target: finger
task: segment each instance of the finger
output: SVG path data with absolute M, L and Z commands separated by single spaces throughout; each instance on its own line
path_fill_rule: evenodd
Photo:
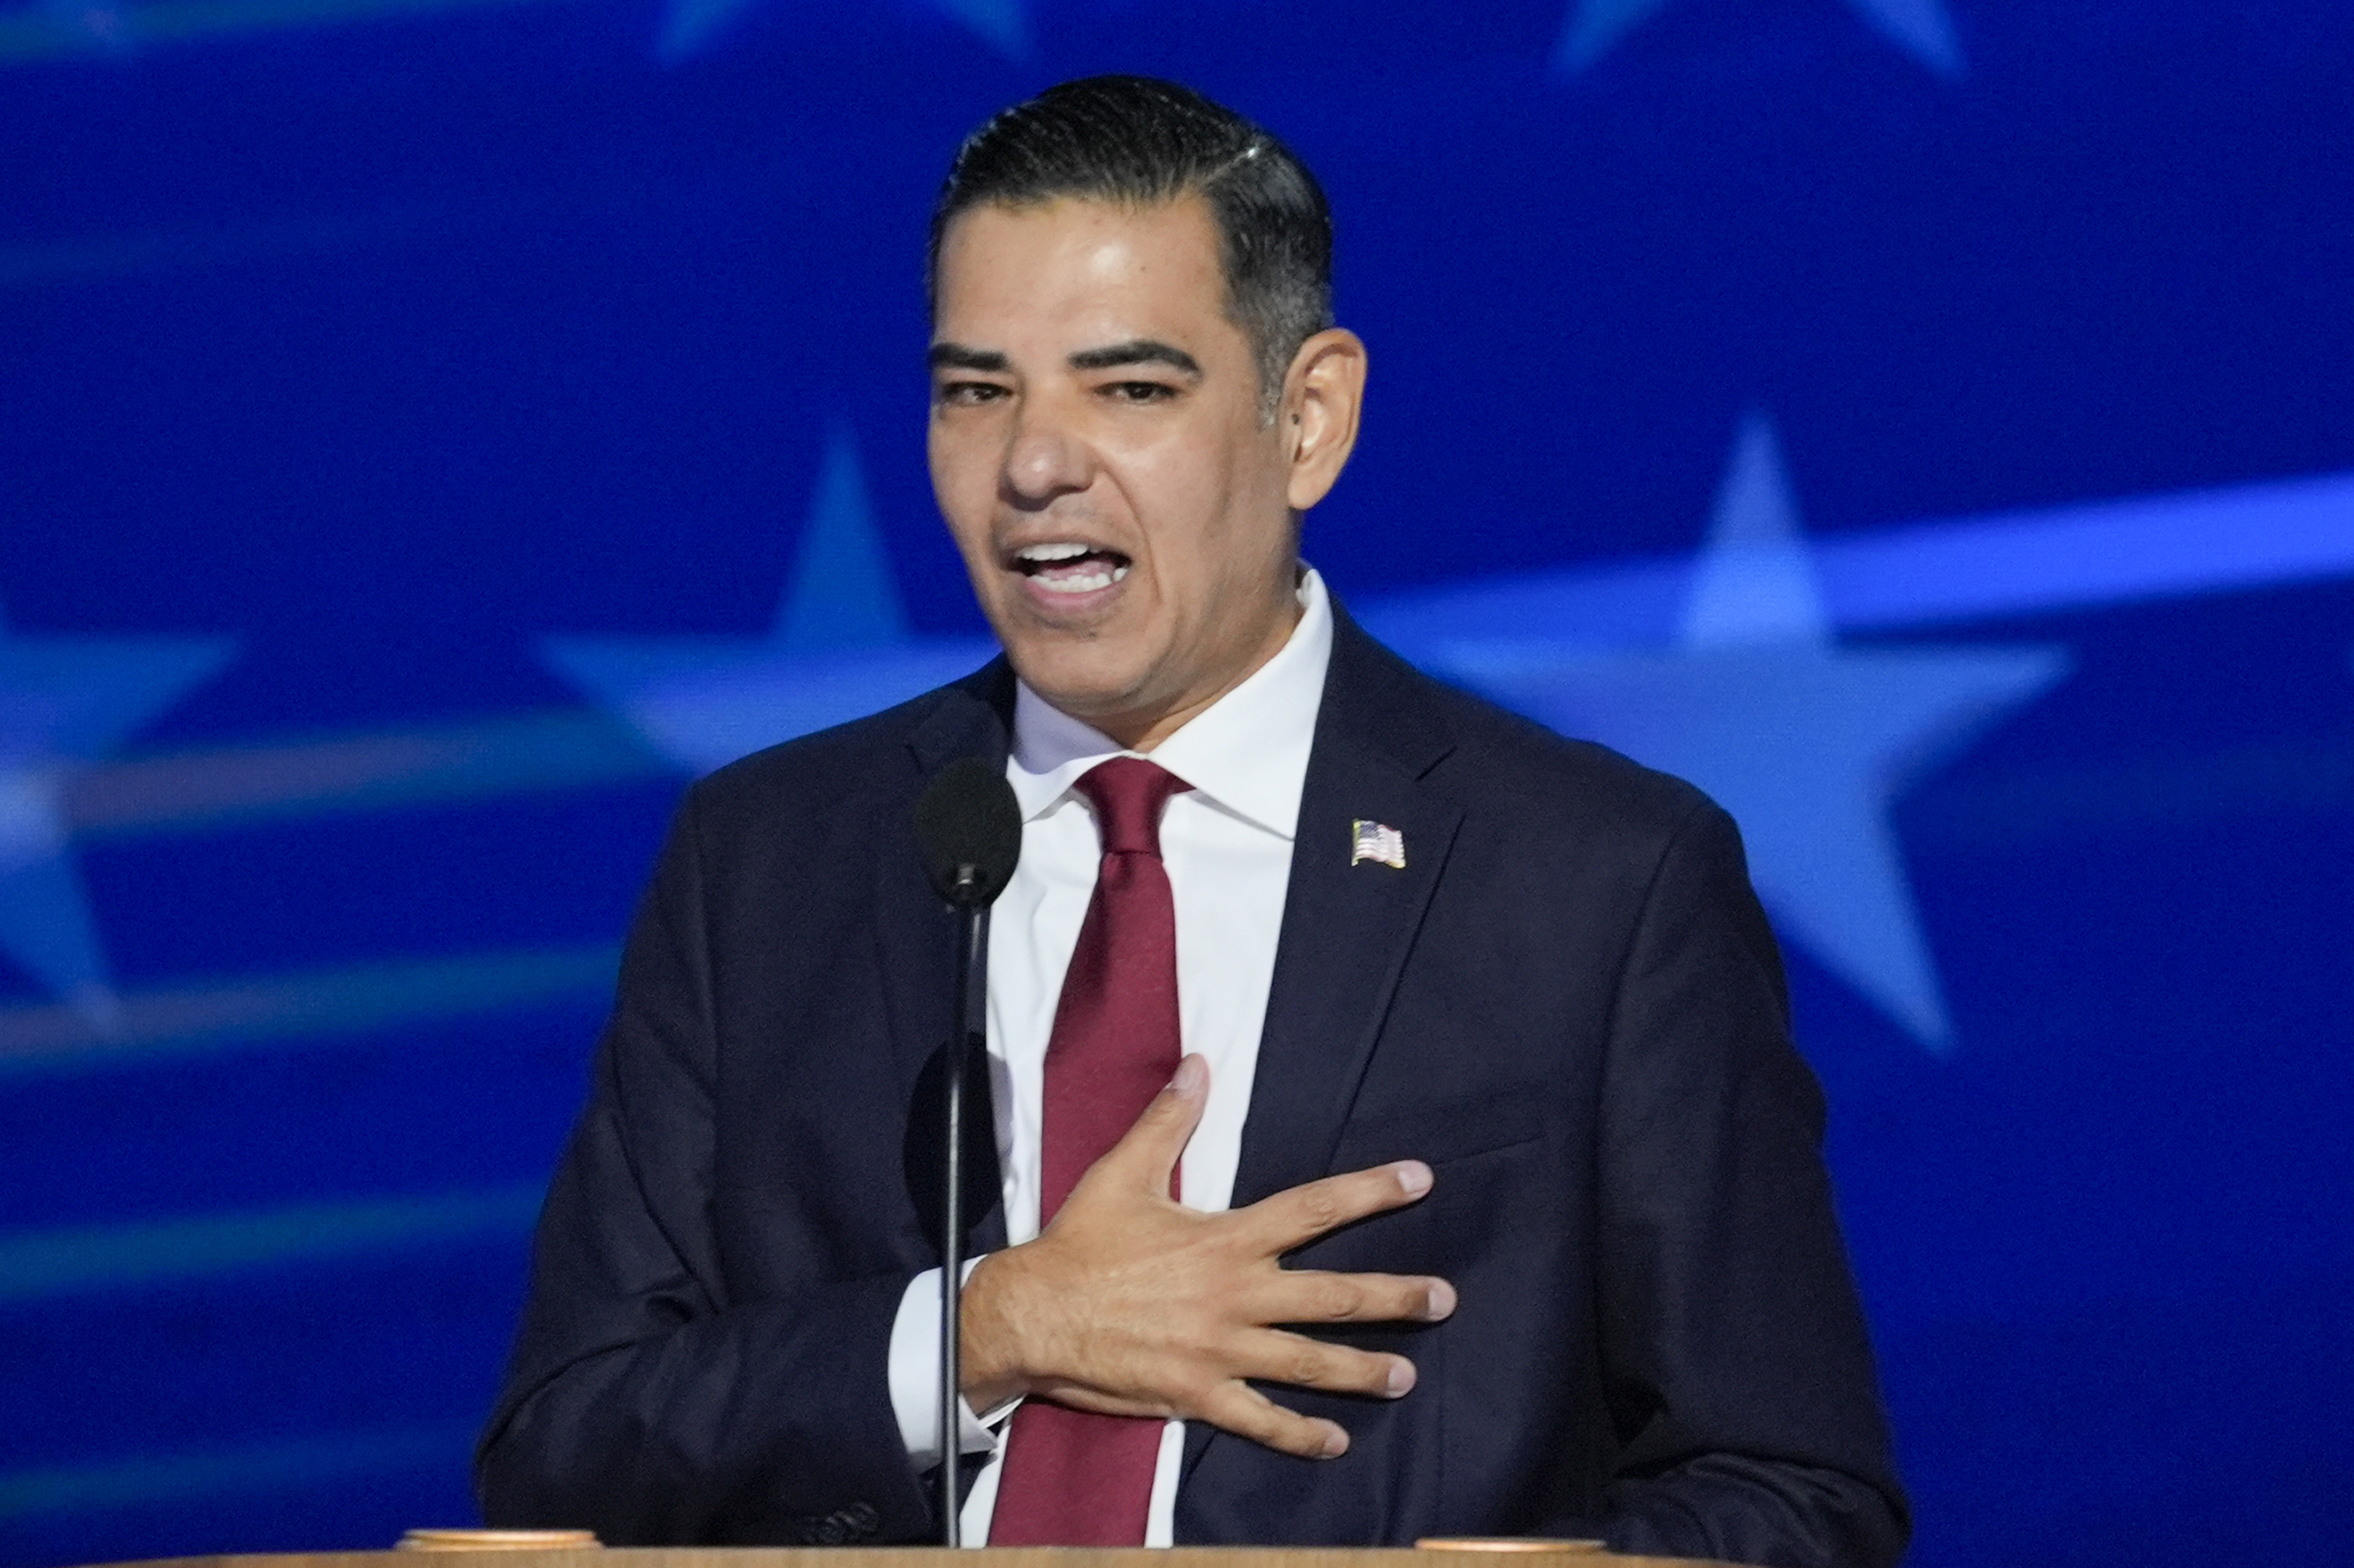
M 1141 1188 L 1165 1199 L 1170 1192 L 1170 1178 L 1201 1118 L 1208 1089 L 1208 1066 L 1201 1054 L 1187 1054 L 1181 1061 L 1172 1080 L 1156 1095 L 1117 1144 L 1098 1159 L 1081 1184 L 1101 1178 L 1124 1187 Z
M 1397 1398 L 1414 1388 L 1416 1374 L 1413 1363 L 1403 1356 L 1351 1349 L 1278 1330 L 1266 1330 L 1250 1336 L 1237 1346 L 1234 1358 L 1235 1373 L 1250 1379 L 1319 1390 L 1384 1398 Z
M 1458 1299 L 1448 1281 L 1432 1277 L 1338 1273 L 1310 1270 L 1281 1270 L 1251 1304 L 1258 1320 L 1269 1323 L 1437 1322 L 1452 1315 Z
M 1430 1190 L 1434 1180 L 1429 1167 L 1416 1160 L 1320 1179 L 1272 1195 L 1243 1211 L 1249 1232 L 1268 1255 L 1278 1255 L 1347 1224 L 1417 1201 Z
M 1238 1381 L 1228 1381 L 1204 1401 L 1201 1416 L 1214 1425 L 1281 1452 L 1306 1458 L 1331 1458 L 1346 1452 L 1350 1442 L 1346 1431 L 1334 1422 L 1303 1416 L 1274 1403 L 1264 1394 Z

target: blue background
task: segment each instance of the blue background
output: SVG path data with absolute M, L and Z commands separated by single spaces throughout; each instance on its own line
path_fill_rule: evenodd
M 1534 0 L 1475 7 L 1098 0 L 52 0 L 0 14 L 0 1563 L 42 1564 L 229 1549 L 364 1548 L 471 1516 L 464 1461 L 510 1334 L 535 1199 L 578 1101 L 618 941 L 667 812 L 693 771 L 977 662 L 983 638 L 923 475 L 920 247 L 928 199 L 956 139 L 988 112 L 1058 78 L 1112 68 L 1177 75 L 1274 126 L 1317 168 L 1339 211 L 1341 313 L 1372 343 L 1375 377 L 1360 456 L 1310 528 L 1309 555 L 1364 619 L 1431 669 L 1700 778 L 1740 815 L 1791 960 L 1801 1042 L 1833 1097 L 1832 1160 L 1919 1520 L 1920 1566 L 2334 1560 L 2354 1485 L 2349 910 L 2354 843 L 2354 11 L 2265 0 Z

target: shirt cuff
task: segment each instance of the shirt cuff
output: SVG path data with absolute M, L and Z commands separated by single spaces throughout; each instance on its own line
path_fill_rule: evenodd
M 917 1471 L 938 1465 L 941 1450 L 938 1413 L 940 1270 L 933 1267 L 916 1276 L 905 1290 L 896 1317 L 888 1348 L 888 1383 L 895 1413 L 907 1452 Z M 959 1396 L 959 1450 L 962 1455 L 994 1451 L 1003 1423 L 1020 1401 L 1009 1401 L 981 1417 Z M 964 1263 L 965 1280 L 981 1259 L 973 1258 Z

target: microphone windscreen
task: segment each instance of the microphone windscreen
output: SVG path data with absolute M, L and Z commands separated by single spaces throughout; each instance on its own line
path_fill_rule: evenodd
M 960 908 L 977 908 L 993 902 L 1009 883 L 1019 859 L 1023 827 L 1018 803 L 1001 770 L 979 758 L 967 757 L 950 763 L 933 779 L 915 805 L 914 826 L 928 878 L 942 899 Z

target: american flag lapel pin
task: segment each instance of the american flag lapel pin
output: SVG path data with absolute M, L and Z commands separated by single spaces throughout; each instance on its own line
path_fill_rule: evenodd
M 1366 862 L 1375 862 L 1402 871 L 1405 865 L 1405 840 L 1400 830 L 1378 822 L 1365 820 L 1353 820 L 1352 824 L 1352 865 Z

